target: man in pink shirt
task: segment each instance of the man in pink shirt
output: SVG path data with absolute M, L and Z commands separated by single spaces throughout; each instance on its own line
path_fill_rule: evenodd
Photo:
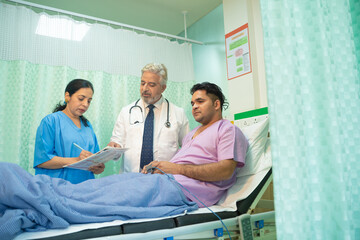
M 154 161 L 150 163 L 152 167 L 156 167 L 153 173 L 163 173 L 172 174 L 179 183 L 189 191 L 183 190 L 184 194 L 191 200 L 198 203 L 200 207 L 215 205 L 226 192 L 236 181 L 236 167 L 244 167 L 246 153 L 249 145 L 247 140 L 240 129 L 227 120 L 222 118 L 222 111 L 225 106 L 226 109 L 228 105 L 221 90 L 216 84 L 205 82 L 194 85 L 191 90 L 192 98 L 191 102 L 192 108 L 192 113 L 195 120 L 202 124 L 190 132 L 183 140 L 182 147 L 170 161 Z M 146 165 L 142 172 L 146 173 Z M 193 195 L 194 195 L 201 201 L 200 203 Z

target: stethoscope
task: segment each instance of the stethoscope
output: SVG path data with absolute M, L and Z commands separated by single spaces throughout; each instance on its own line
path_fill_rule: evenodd
M 144 121 L 143 111 L 141 107 L 138 105 L 137 105 L 140 100 L 139 98 L 135 103 L 134 106 L 132 106 L 129 110 L 129 119 L 130 125 L 139 124 L 137 123 L 143 123 Z M 131 121 L 131 116 L 133 108 L 139 108 L 141 113 L 142 119 L 142 121 L 141 122 L 139 121 Z M 166 126 L 164 127 L 170 128 L 171 126 L 171 124 L 169 120 L 169 102 L 165 97 L 165 101 L 167 102 L 167 119 L 164 125 Z

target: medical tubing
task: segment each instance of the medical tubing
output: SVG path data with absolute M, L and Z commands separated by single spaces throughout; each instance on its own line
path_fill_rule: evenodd
M 230 240 L 232 240 L 232 239 L 228 230 L 226 226 L 220 217 L 207 206 L 192 193 L 178 182 L 176 180 L 173 182 L 176 182 L 179 186 L 185 190 L 190 194 L 205 207 L 218 218 L 225 229 L 228 235 Z M 175 179 L 173 179 L 167 174 L 159 168 L 157 167 L 153 167 L 158 170 L 168 177 L 170 180 L 174 180 Z

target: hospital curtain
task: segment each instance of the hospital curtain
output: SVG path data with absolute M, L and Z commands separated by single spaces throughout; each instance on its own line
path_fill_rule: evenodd
M 272 148 L 277 239 L 283 240 L 346 239 L 360 239 L 360 186 L 360 67 L 360 4 L 358 0 L 340 0 L 334 1 L 318 0 L 296 1 L 274 0 L 261 0 L 262 19 L 264 35 L 264 42 L 270 122 L 270 132 L 272 140 Z
M 87 23 L 82 19 L 81 21 L 57 14 L 52 15 L 22 6 L 7 4 L 0 2 L 0 153 L 0 161 L 12 162 L 18 164 L 33 174 L 33 154 L 36 130 L 42 118 L 51 112 L 57 103 L 64 101 L 64 89 L 69 81 L 76 78 L 83 78 L 92 82 L 94 86 L 94 94 L 92 103 L 85 115 L 92 124 L 101 148 L 106 146 L 110 139 L 116 118 L 122 107 L 139 98 L 139 93 L 141 69 L 145 64 L 152 62 L 164 63 L 168 69 L 168 85 L 164 95 L 172 102 L 179 106 L 184 108 L 192 127 L 197 123 L 192 119 L 190 101 L 191 97 L 189 90 L 195 82 L 194 78 L 191 48 L 190 44 L 183 44 L 156 36 L 151 36 L 124 29 L 116 29 L 111 26 L 98 23 Z M 42 15 L 48 17 L 47 24 L 51 24 L 54 19 L 61 23 L 57 28 L 73 28 L 70 38 L 78 32 L 74 30 L 77 24 L 84 23 L 89 28 L 82 40 L 64 39 L 46 36 L 35 33 Z M 101 176 L 117 173 L 119 169 L 119 162 L 108 162 L 105 171 Z

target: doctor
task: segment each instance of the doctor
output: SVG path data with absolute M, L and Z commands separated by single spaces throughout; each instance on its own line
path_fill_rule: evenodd
M 139 172 L 144 166 L 152 161 L 169 161 L 175 154 L 181 145 L 183 137 L 189 132 L 189 127 L 188 120 L 183 109 L 178 107 L 171 103 L 161 95 L 166 90 L 167 78 L 167 69 L 163 64 L 149 63 L 142 70 L 140 89 L 141 98 L 122 109 L 115 124 L 109 146 L 128 148 L 130 149 L 124 153 L 124 160 L 120 172 Z M 149 129 L 151 132 L 149 136 Z

